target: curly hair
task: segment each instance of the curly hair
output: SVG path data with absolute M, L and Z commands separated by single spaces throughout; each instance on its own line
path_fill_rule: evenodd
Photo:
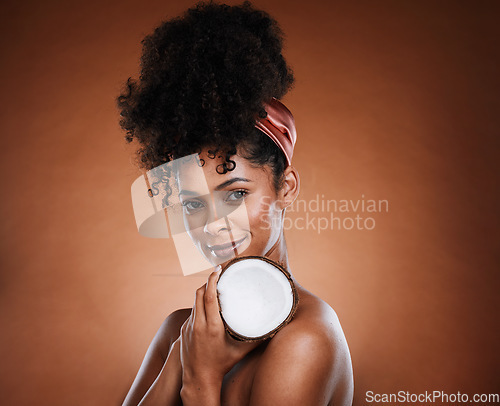
M 142 40 L 141 72 L 138 80 L 129 78 L 117 101 L 121 116 L 120 125 L 126 131 L 126 142 L 138 141 L 140 146 L 137 152 L 138 166 L 148 170 L 169 161 L 209 148 L 224 152 L 227 163 L 240 147 L 245 146 L 246 158 L 258 165 L 270 164 L 275 176 L 275 188 L 281 185 L 280 177 L 286 165 L 284 155 L 274 143 L 254 127 L 256 116 L 266 117 L 263 103 L 272 98 L 281 99 L 293 85 L 294 77 L 282 54 L 283 33 L 275 20 L 265 12 L 254 8 L 248 0 L 238 7 L 210 2 L 199 2 L 181 16 L 165 21 Z M 224 173 L 235 168 L 225 164 Z

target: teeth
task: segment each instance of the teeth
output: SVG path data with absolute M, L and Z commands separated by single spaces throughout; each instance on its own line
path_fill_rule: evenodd
M 210 251 L 216 255 L 219 253 L 219 254 L 222 252 L 229 252 L 240 246 L 244 240 L 245 239 L 243 239 L 238 242 L 237 242 L 223 246 L 223 248 L 217 248 L 211 247 L 209 246 Z
M 234 248 L 232 247 L 227 248 L 218 250 L 211 250 L 214 255 L 219 256 L 226 256 L 231 252 L 239 246 L 235 246 Z

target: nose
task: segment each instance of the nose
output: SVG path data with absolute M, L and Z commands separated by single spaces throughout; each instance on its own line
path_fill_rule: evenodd
M 225 217 L 221 217 L 223 218 L 213 218 L 205 224 L 204 229 L 203 229 L 205 233 L 215 236 L 219 234 L 224 231 L 228 231 L 229 229 L 227 225 Z
M 223 214 L 222 216 L 219 210 L 213 206 L 217 205 L 213 203 L 207 220 L 203 229 L 205 233 L 215 236 L 219 234 L 224 231 L 229 231 L 228 222 L 227 224 L 227 219 Z

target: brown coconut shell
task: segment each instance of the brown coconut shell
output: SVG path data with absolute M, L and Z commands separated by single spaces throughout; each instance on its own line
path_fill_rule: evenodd
M 292 308 L 287 318 L 279 325 L 277 327 L 266 334 L 258 337 L 246 337 L 236 332 L 229 327 L 223 317 L 219 298 L 219 294 L 217 291 L 217 297 L 220 315 L 227 332 L 232 338 L 239 341 L 252 342 L 264 340 L 271 338 L 280 330 L 290 322 L 294 316 L 298 306 L 299 300 L 299 296 L 297 290 L 290 274 L 283 264 L 278 263 L 266 257 L 260 256 L 243 256 L 234 258 L 227 263 L 222 269 L 217 281 L 217 284 L 225 271 L 232 265 L 237 262 L 248 259 L 257 259 L 265 261 L 279 269 L 287 278 L 291 286 L 293 299 Z

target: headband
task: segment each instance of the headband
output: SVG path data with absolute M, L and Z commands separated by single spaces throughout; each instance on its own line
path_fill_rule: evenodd
M 287 160 L 288 165 L 291 165 L 294 146 L 297 138 L 294 119 L 291 113 L 283 103 L 273 97 L 268 103 L 263 103 L 268 116 L 264 118 L 257 118 L 255 126 L 257 128 L 270 137 L 274 142 L 283 152 Z

